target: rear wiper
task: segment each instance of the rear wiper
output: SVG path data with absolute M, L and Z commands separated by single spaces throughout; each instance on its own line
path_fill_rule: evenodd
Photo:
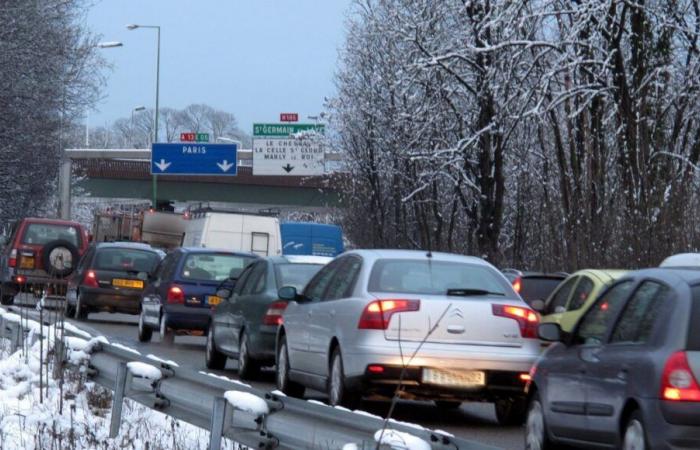
M 472 296 L 491 295 L 495 295 L 504 296 L 504 293 L 496 292 L 491 292 L 486 290 L 478 289 L 463 288 L 461 289 L 447 289 L 447 296 Z

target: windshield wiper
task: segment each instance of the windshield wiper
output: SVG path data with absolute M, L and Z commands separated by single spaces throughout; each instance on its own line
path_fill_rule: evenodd
M 447 289 L 447 296 L 472 296 L 493 295 L 504 296 L 504 293 L 487 291 L 488 290 L 465 288 L 458 289 Z

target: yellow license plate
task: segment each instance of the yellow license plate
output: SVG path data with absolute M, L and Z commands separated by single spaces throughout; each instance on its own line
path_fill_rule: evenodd
M 207 299 L 207 303 L 210 305 L 216 305 L 220 304 L 222 300 L 220 297 L 216 296 L 208 296 Z
M 35 259 L 32 257 L 27 257 L 23 256 L 20 260 L 20 269 L 34 269 L 35 267 Z
M 453 387 L 477 387 L 485 385 L 485 372 L 481 371 L 467 371 L 424 368 L 422 371 L 422 383 Z
M 123 287 L 128 288 L 143 289 L 144 285 L 143 281 L 139 280 L 114 279 L 112 281 L 112 285 L 116 287 Z

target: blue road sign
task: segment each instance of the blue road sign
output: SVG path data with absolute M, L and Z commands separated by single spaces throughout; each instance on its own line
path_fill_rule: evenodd
M 182 143 L 157 143 L 152 145 L 151 160 L 151 173 L 156 175 L 163 174 L 192 175 L 225 175 L 232 176 L 237 174 L 237 144 Z

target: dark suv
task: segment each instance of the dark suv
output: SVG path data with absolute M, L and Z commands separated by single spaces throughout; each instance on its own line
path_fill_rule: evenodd
M 89 312 L 103 311 L 136 314 L 140 313 L 140 300 L 148 275 L 152 275 L 164 253 L 154 249 L 146 244 L 121 242 L 122 243 L 100 243 L 92 246 L 80 261 L 76 270 L 69 280 L 65 306 L 66 315 L 85 320 Z
M 700 448 L 700 270 L 670 269 L 646 269 L 626 274 L 601 294 L 569 333 L 563 332 L 557 323 L 544 323 L 539 326 L 539 338 L 554 342 L 531 369 L 532 380 L 528 387 L 529 403 L 526 433 L 526 448 L 531 450 L 557 448 L 565 444 L 593 447 L 633 449 Z
M 525 271 L 525 272 L 514 269 L 503 269 L 502 272 L 511 283 L 514 289 L 528 305 L 532 305 L 533 301 L 539 300 L 543 301 L 547 299 L 554 290 L 567 278 L 567 274 L 563 272 L 549 273 L 531 272 Z
M 51 294 L 65 294 L 65 278 L 73 272 L 80 256 L 84 254 L 89 245 L 89 236 L 86 228 L 76 222 L 53 219 L 25 218 L 15 223 L 0 255 L 0 302 L 5 305 L 12 304 L 15 295 L 20 291 L 33 292 L 50 284 L 56 291 Z

